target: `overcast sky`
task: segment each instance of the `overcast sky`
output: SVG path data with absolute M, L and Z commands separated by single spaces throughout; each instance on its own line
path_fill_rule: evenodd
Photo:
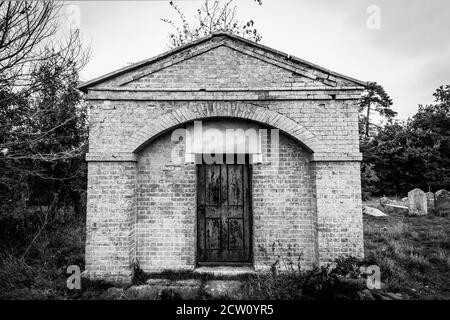
M 252 18 L 263 38 L 261 43 L 343 74 L 365 81 L 375 81 L 383 85 L 394 101 L 394 109 L 399 112 L 399 118 L 406 118 L 417 112 L 417 105 L 433 102 L 432 94 L 439 85 L 450 84 L 450 0 L 263 0 L 263 5 L 259 6 L 252 0 L 236 0 L 242 22 Z M 163 52 L 167 49 L 167 35 L 171 27 L 162 22 L 160 18 L 175 18 L 167 1 L 71 1 L 66 4 L 65 13 L 72 22 L 76 19 L 86 43 L 91 45 L 92 57 L 81 75 L 83 81 L 97 77 L 133 62 L 148 58 Z M 189 18 L 203 2 L 198 0 L 177 1 Z M 377 7 L 380 11 L 380 20 L 377 20 Z

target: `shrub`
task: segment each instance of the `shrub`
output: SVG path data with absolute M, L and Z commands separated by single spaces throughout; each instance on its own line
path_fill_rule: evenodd
M 65 208 L 53 212 L 47 223 L 43 223 L 38 211 L 31 211 L 13 215 L 1 215 L 0 222 L 0 230 L 10 230 L 6 233 L 1 234 L 0 249 L 0 295 L 4 298 L 12 298 L 16 299 L 25 298 L 53 298 L 70 294 L 65 286 L 67 277 L 66 270 L 69 265 L 77 265 L 84 269 L 84 222 L 69 209 Z
M 137 261 L 132 264 L 132 283 L 135 285 L 140 285 L 145 283 L 148 278 L 148 277 L 142 269 L 140 268 L 139 261 Z
M 250 278 L 245 282 L 244 287 L 249 298 L 277 300 L 322 299 L 332 300 L 337 299 L 359 299 L 358 291 L 361 289 L 362 277 L 360 269 L 362 261 L 356 258 L 352 257 L 339 258 L 332 263 L 326 266 L 318 267 L 308 270 L 304 270 L 301 265 L 302 257 L 302 252 L 295 246 L 291 246 L 283 247 L 280 242 L 274 242 L 269 251 L 259 247 L 259 251 L 264 255 L 266 260 L 271 261 L 270 273 L 258 274 Z

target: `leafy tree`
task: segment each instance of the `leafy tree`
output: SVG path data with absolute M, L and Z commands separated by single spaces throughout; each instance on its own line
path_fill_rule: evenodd
M 435 99 L 435 103 L 436 102 L 440 104 L 443 104 L 448 106 L 450 103 L 450 85 L 446 85 L 444 88 L 444 86 L 440 86 L 433 95 L 434 95 Z
M 405 123 L 399 122 L 394 122 L 383 127 L 373 139 L 368 140 L 363 151 L 364 162 L 371 165 L 378 179 L 371 190 L 381 194 L 400 194 L 402 190 L 408 188 L 409 180 L 406 175 L 407 172 L 413 172 L 409 170 L 410 165 L 406 163 L 406 159 L 405 155 L 408 149 L 408 143 L 409 135 L 406 129 Z
M 373 121 L 373 115 L 374 113 L 388 120 L 393 119 L 398 113 L 391 109 L 393 103 L 391 98 L 385 91 L 383 87 L 375 82 L 369 82 L 366 89 L 363 93 L 359 102 L 360 122 L 360 134 L 366 137 L 369 137 L 374 128 L 379 128 Z
M 249 39 L 258 43 L 262 38 L 254 25 L 254 21 L 250 20 L 243 24 L 238 21 L 237 14 L 237 9 L 233 0 L 219 1 L 221 0 L 205 0 L 202 6 L 197 9 L 197 14 L 192 22 L 187 19 L 185 14 L 181 10 L 173 1 L 169 2 L 170 6 L 174 9 L 180 21 L 178 24 L 168 19 L 161 20 L 171 25 L 176 31 L 169 33 L 169 47 L 174 48 L 191 42 L 217 31 L 226 31 Z M 262 5 L 262 0 L 254 0 L 258 5 Z
M 86 169 L 83 159 L 87 144 L 86 117 L 86 105 L 81 94 L 77 89 L 79 70 L 85 65 L 89 54 L 81 45 L 78 32 L 74 29 L 64 36 L 60 31 L 59 14 L 62 4 L 53 1 L 39 2 L 18 2 L 0 1 L 0 244 L 10 243 L 11 249 L 24 240 L 26 244 L 26 250 L 21 253 L 25 256 L 38 236 L 48 226 L 61 217 L 57 212 L 63 206 L 74 206 L 78 218 L 82 219 L 83 203 L 82 198 L 86 188 Z M 73 211 L 63 211 L 69 215 Z
M 390 122 L 395 117 L 397 113 L 391 109 L 392 101 L 388 94 L 385 91 L 383 87 L 375 82 L 369 82 L 359 101 L 359 123 L 360 145 L 360 149 L 363 154 L 363 161 L 361 165 L 361 179 L 363 194 L 363 198 L 367 198 L 372 193 L 377 191 L 376 185 L 379 180 L 377 173 L 374 169 L 374 164 L 369 162 L 368 161 L 368 152 L 370 152 L 370 148 L 369 146 L 372 139 L 372 135 L 376 134 L 382 127 L 376 124 L 373 120 L 374 116 L 382 117 Z
M 0 155 L 0 185 L 2 204 L 10 204 L 8 211 L 20 210 L 34 204 L 47 204 L 56 200 L 60 203 L 72 203 L 77 209 L 81 209 L 80 197 L 85 188 L 85 166 L 82 160 L 87 148 L 86 105 L 81 94 L 76 88 L 78 81 L 78 73 L 76 69 L 56 64 L 53 59 L 42 62 L 33 76 L 42 82 L 39 91 L 34 93 L 29 99 L 19 99 L 16 103 L 0 109 L 0 129 L 2 133 L 0 137 L 0 144 L 4 146 L 4 150 Z M 62 73 L 61 68 L 65 68 Z
M 426 176 L 423 180 L 427 182 L 427 187 L 430 189 L 448 188 L 450 185 L 450 84 L 445 87 L 441 86 L 434 94 L 437 103 L 432 105 L 420 106 L 417 114 L 413 116 L 412 120 L 409 125 L 417 138 L 417 145 L 421 147 L 422 155 L 422 160 L 425 164 L 423 169 Z
M 365 162 L 361 162 L 361 178 L 362 196 L 363 200 L 370 198 L 371 194 L 372 194 L 378 191 L 376 187 L 376 183 L 380 180 L 379 179 L 374 169 L 374 164 L 369 163 Z
M 450 187 L 450 107 L 449 98 L 450 86 L 438 88 L 435 94 L 437 104 L 420 106 L 418 111 L 412 118 L 405 122 L 395 122 L 389 123 L 379 130 L 377 134 L 363 144 L 364 163 L 369 164 L 380 181 L 371 181 L 368 188 L 364 190 L 382 194 L 405 194 L 410 190 L 417 187 L 426 190 L 437 191 L 438 189 Z

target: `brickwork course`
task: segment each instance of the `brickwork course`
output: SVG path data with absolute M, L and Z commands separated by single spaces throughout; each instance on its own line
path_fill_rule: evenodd
M 300 258 L 301 266 L 305 268 L 328 263 L 341 256 L 363 257 L 363 238 L 360 169 L 361 154 L 359 150 L 357 102 L 367 83 L 331 71 L 297 58 L 224 32 L 219 32 L 189 44 L 82 84 L 79 89 L 86 93 L 90 105 L 89 116 L 88 187 L 86 258 L 85 275 L 94 278 L 130 280 L 133 265 L 137 263 L 146 273 L 167 270 L 194 270 L 197 266 L 196 164 L 187 162 L 173 163 L 170 159 L 174 149 L 182 155 L 185 148 L 184 141 L 176 143 L 170 139 L 174 129 L 183 128 L 195 121 L 212 121 L 219 119 L 240 120 L 280 130 L 277 170 L 265 161 L 252 164 L 251 189 L 252 224 L 252 265 L 257 271 L 269 268 L 278 255 L 287 260 L 293 254 Z

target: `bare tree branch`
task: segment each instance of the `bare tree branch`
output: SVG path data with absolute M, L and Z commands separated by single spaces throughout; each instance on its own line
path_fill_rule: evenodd
M 78 31 L 72 30 L 65 41 L 54 41 L 55 36 L 60 27 L 58 18 L 62 4 L 54 1 L 36 1 L 32 2 L 24 1 L 0 1 L 0 90 L 8 89 L 21 92 L 25 95 L 29 95 L 37 90 L 40 85 L 32 76 L 36 71 L 40 62 L 58 57 L 61 64 L 76 61 L 79 70 L 86 64 L 90 52 L 83 50 Z
M 167 23 L 174 28 L 174 32 L 169 33 L 169 47 L 172 48 L 183 45 L 217 31 L 226 31 L 249 39 L 258 43 L 262 38 L 254 26 L 253 19 L 243 24 L 239 23 L 237 16 L 237 8 L 233 5 L 235 0 L 228 0 L 224 1 L 216 0 L 204 0 L 203 5 L 197 10 L 197 14 L 192 22 L 188 21 L 185 15 L 177 5 L 171 0 L 170 5 L 174 10 L 180 20 L 180 24 L 177 24 L 173 21 L 169 19 L 162 19 L 162 21 Z M 261 6 L 263 0 L 254 0 Z

